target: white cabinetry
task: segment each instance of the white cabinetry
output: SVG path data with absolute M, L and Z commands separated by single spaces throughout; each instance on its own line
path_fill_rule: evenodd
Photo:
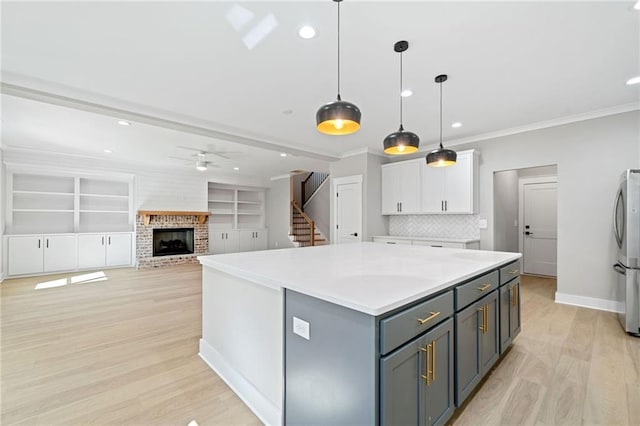
M 449 239 L 445 238 L 441 239 L 436 238 L 430 239 L 418 237 L 398 237 L 374 236 L 372 242 L 389 244 L 412 245 L 429 246 L 433 247 L 450 248 L 475 249 L 479 249 L 479 240 Z
M 40 169 L 19 166 L 7 166 L 6 229 L 8 245 L 7 256 L 8 272 L 9 276 L 73 270 L 81 268 L 131 265 L 133 218 L 133 175 L 117 174 L 96 176 L 90 173 L 75 174 L 64 172 L 43 173 Z M 92 240 L 86 233 L 96 233 Z M 98 240 L 101 244 L 104 236 L 106 243 L 98 245 Z
M 82 269 L 91 268 L 98 268 L 107 266 L 111 267 L 116 266 L 128 266 L 132 264 L 132 233 L 114 233 L 112 234 L 82 234 L 78 235 L 78 245 L 79 249 L 78 260 L 78 268 Z
M 421 213 L 430 214 L 440 214 L 444 213 L 455 214 L 472 214 L 477 212 L 477 194 L 478 180 L 477 153 L 473 150 L 457 152 L 457 161 L 455 165 L 448 167 L 422 167 L 421 196 Z
M 420 212 L 420 171 L 423 165 L 426 167 L 423 159 L 418 159 L 383 165 L 381 166 L 382 184 L 381 183 L 382 191 L 381 195 L 382 201 L 382 214 L 388 215 L 403 214 L 415 214 Z
M 230 253 L 239 251 L 239 239 L 238 230 L 231 229 L 223 230 L 216 230 L 210 223 L 209 230 L 209 254 L 219 254 Z
M 267 232 L 265 228 L 265 189 L 220 184 L 211 182 L 208 185 L 208 208 L 211 213 L 209 220 L 209 253 L 216 254 L 267 249 Z
M 67 270 L 72 270 L 76 268 L 76 239 L 75 235 L 30 235 L 28 236 L 11 236 L 7 238 L 8 244 L 8 275 L 12 276 L 17 275 L 34 274 L 46 272 L 51 272 Z
M 239 251 L 244 251 L 267 250 L 267 229 L 261 229 L 259 230 L 239 230 Z

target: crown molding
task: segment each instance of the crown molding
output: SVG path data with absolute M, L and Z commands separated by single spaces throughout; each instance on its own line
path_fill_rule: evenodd
M 569 116 L 562 117 L 550 120 L 533 123 L 525 125 L 463 138 L 445 141 L 448 147 L 486 140 L 499 138 L 516 134 L 549 128 L 613 115 L 640 110 L 640 101 L 607 108 Z M 437 143 L 431 146 L 436 147 Z
M 340 159 L 342 159 L 358 155 L 365 154 L 370 154 L 378 156 L 384 158 L 388 158 L 388 156 L 384 154 L 372 149 L 368 147 L 364 147 L 366 148 L 362 148 L 354 150 L 348 151 L 342 154 L 341 155 Z

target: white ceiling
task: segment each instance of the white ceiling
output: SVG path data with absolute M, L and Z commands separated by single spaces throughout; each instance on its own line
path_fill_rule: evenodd
M 239 173 L 266 176 L 279 175 L 293 169 L 324 170 L 331 160 L 364 148 L 382 154 L 382 140 L 399 125 L 399 58 L 392 45 L 401 38 L 409 41 L 410 48 L 404 55 L 404 82 L 415 94 L 404 101 L 404 128 L 420 135 L 422 151 L 430 150 L 438 139 L 438 86 L 432 79 L 439 73 L 450 75 L 444 87 L 444 139 L 450 145 L 503 130 L 639 108 L 640 85 L 626 86 L 626 80 L 640 74 L 640 12 L 633 9 L 634 1 L 578 2 L 372 2 L 345 0 L 342 4 L 342 97 L 362 109 L 362 129 L 356 134 L 340 137 L 321 135 L 315 128 L 315 112 L 322 104 L 336 99 L 336 4 L 330 0 L 286 2 L 2 2 L 2 143 L 6 149 L 22 148 L 103 157 L 152 164 L 194 167 L 168 157 L 186 155 L 178 146 L 241 152 L 233 161 L 220 164 L 222 168 L 240 167 Z M 278 25 L 250 50 L 242 39 L 270 14 Z M 253 18 L 237 32 L 226 16 L 230 10 L 240 7 Z M 316 26 L 319 35 L 310 41 L 297 37 L 297 31 L 304 23 Z M 116 125 L 117 117 L 131 120 L 131 127 Z M 449 127 L 454 120 L 464 123 L 459 129 Z M 281 151 L 297 154 L 283 159 Z

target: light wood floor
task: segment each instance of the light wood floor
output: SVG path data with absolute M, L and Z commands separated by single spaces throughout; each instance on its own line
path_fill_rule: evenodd
M 0 284 L 1 354 L 1 373 L 0 424 L 51 425 L 186 425 L 194 419 L 199 425 L 252 425 L 260 422 L 197 355 L 201 328 L 201 278 L 199 265 L 167 269 L 143 271 L 128 269 L 104 271 L 108 280 L 92 277 L 59 287 L 35 289 L 37 284 L 77 276 L 83 273 L 9 280 Z M 468 403 L 456 415 L 452 423 L 464 425 L 577 424 L 621 424 L 640 425 L 640 339 L 630 337 L 623 332 L 614 314 L 552 303 L 556 282 L 550 279 L 522 277 L 523 329 L 511 349 Z

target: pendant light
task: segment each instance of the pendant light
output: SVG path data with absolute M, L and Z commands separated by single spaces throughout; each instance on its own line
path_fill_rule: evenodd
M 357 106 L 347 101 L 342 101 L 340 93 L 340 2 L 343 0 L 332 0 L 338 4 L 337 8 L 338 12 L 338 29 L 337 33 L 338 47 L 337 51 L 338 53 L 338 69 L 337 100 L 326 104 L 320 107 L 316 114 L 317 129 L 322 133 L 333 135 L 347 135 L 355 132 L 360 129 L 361 112 Z
M 400 125 L 398 131 L 390 134 L 384 139 L 384 153 L 392 155 L 401 155 L 414 153 L 418 151 L 419 143 L 419 137 L 414 133 L 405 131 L 403 125 L 403 116 L 402 111 L 403 98 L 400 94 Z M 408 49 L 409 45 L 407 41 L 397 41 L 394 46 L 394 51 L 400 53 L 400 93 L 402 93 L 403 87 L 403 83 L 402 53 Z
M 442 139 L 442 84 L 447 80 L 448 76 L 443 74 L 435 77 L 435 82 L 440 84 L 440 143 L 439 148 L 430 152 L 426 157 L 427 166 L 436 167 L 444 167 L 454 165 L 457 159 L 457 155 L 455 151 L 443 148 Z

